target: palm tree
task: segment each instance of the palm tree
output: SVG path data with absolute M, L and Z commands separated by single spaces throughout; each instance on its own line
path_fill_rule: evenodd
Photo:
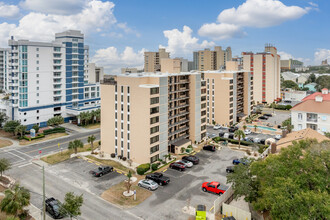
M 5 192 L 5 196 L 3 200 L 1 201 L 0 206 L 1 211 L 2 211 L 9 215 L 13 215 L 16 217 L 21 213 L 24 211 L 24 207 L 28 206 L 30 203 L 30 194 L 28 190 L 23 187 L 20 187 L 18 184 L 14 186 L 13 191 L 8 189 Z
M 255 125 L 254 124 L 255 133 L 257 131 L 257 127 L 259 126 Z
M 101 110 L 99 109 L 95 110 L 94 113 L 96 118 L 96 122 L 100 122 Z
M 26 126 L 22 125 L 18 125 L 15 129 L 15 135 L 21 134 L 20 135 L 22 138 L 23 136 L 24 135 L 27 128 Z
M 244 123 L 243 128 L 244 131 L 245 129 L 246 131 L 247 127 Z
M 93 143 L 95 140 L 96 139 L 94 135 L 90 135 L 92 136 L 89 136 L 87 140 L 89 144 L 90 142 L 91 145 L 92 153 L 94 153 L 94 148 Z
M 132 171 L 131 173 L 130 169 L 127 175 L 128 180 L 127 181 L 126 185 L 127 189 L 127 192 L 130 193 L 131 183 Z
M 239 148 L 240 150 L 240 145 L 241 139 L 245 138 L 245 133 L 241 130 L 236 130 L 234 133 L 234 137 L 237 137 L 238 139 L 239 144 Z
M 69 143 L 68 149 L 70 150 L 74 149 L 75 153 L 76 155 L 77 153 L 77 149 L 79 148 L 83 148 L 84 145 L 83 144 L 80 140 L 74 140 L 73 142 L 69 142 Z

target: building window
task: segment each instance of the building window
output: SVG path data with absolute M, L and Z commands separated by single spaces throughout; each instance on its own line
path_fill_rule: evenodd
M 151 87 L 150 92 L 151 95 L 155 94 L 159 94 L 159 88 L 152 88 Z
M 127 124 L 127 129 L 129 132 L 130 128 L 130 124 Z
M 302 130 L 302 124 L 298 124 L 298 130 Z
M 150 154 L 152 154 L 158 151 L 159 151 L 159 145 L 157 145 L 150 148 Z
M 154 163 L 154 162 L 158 161 L 159 157 L 158 153 L 157 155 L 154 156 L 150 158 L 150 163 Z
M 155 136 L 151 138 L 150 139 L 150 144 L 152 144 L 159 141 L 159 135 Z
M 150 114 L 154 114 L 159 112 L 159 107 L 155 107 L 150 109 Z
M 127 159 L 130 159 L 130 152 L 127 152 Z M 129 143 L 128 142 L 128 144 L 129 144 Z
M 130 115 L 128 113 L 127 118 L 128 123 L 130 121 Z M 128 125 L 129 125 L 130 124 L 128 124 Z
M 159 126 L 155 126 L 155 127 L 150 128 L 150 134 L 151 134 L 155 133 L 159 131 Z
M 159 97 L 155 97 L 150 99 L 150 103 L 151 105 L 154 104 L 159 103 Z
M 130 140 L 130 133 L 127 133 L 127 140 Z
M 39 120 L 39 116 L 37 116 L 37 120 Z
M 128 95 L 130 92 L 130 87 L 128 85 L 127 90 Z
M 302 113 L 298 113 L 298 120 L 302 120 Z
M 150 124 L 158 123 L 159 121 L 159 116 L 151 118 L 150 119 Z
M 123 93 L 124 89 L 122 85 L 121 88 L 121 93 Z

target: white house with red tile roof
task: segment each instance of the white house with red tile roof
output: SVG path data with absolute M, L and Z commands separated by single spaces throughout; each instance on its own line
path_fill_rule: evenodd
M 318 92 L 308 96 L 303 99 L 301 103 L 298 104 L 291 109 L 291 115 L 292 125 L 294 126 L 293 130 L 298 131 L 303 129 L 310 128 L 317 131 L 322 134 L 326 132 L 330 132 L 330 94 L 328 89 L 324 88 L 322 92 Z

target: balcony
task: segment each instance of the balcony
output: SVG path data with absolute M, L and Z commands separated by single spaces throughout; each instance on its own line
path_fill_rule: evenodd
M 189 130 L 189 128 L 190 127 L 186 126 L 182 128 L 171 132 L 169 132 L 169 136 L 172 136 L 176 134 L 180 133 L 184 131 Z
M 174 124 L 170 124 L 168 125 L 169 129 L 171 127 L 173 127 L 177 125 L 183 124 L 189 122 L 189 119 L 186 119 L 178 122 L 172 123 Z
M 179 113 L 168 117 L 168 119 L 171 119 L 182 116 L 189 114 L 189 112 L 187 111 L 185 112 Z
M 307 113 L 307 122 L 314 122 L 314 123 L 318 122 L 318 115 L 317 114 Z
M 169 146 L 170 145 L 176 142 L 184 139 L 190 136 L 188 135 L 190 134 L 185 134 L 187 135 L 184 135 L 178 138 L 171 140 L 168 141 Z

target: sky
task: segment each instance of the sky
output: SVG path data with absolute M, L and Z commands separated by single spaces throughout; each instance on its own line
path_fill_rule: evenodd
M 198 50 L 215 46 L 231 47 L 234 56 L 239 56 L 243 51 L 262 52 L 266 43 L 272 44 L 277 48 L 282 59 L 287 59 L 291 58 L 301 60 L 307 65 L 320 64 L 322 60 L 327 59 L 330 63 L 330 0 L 324 0 L 115 0 L 109 1 L 101 0 L 9 0 L 0 1 L 0 47 L 7 47 L 8 37 L 13 36 L 17 39 L 25 39 L 33 41 L 53 41 L 55 33 L 70 29 L 81 30 L 85 35 L 85 44 L 90 45 L 90 61 L 104 67 L 106 74 L 114 74 L 119 72 L 121 67 L 143 67 L 143 55 L 145 51 L 157 51 L 159 47 L 166 48 L 170 53 L 172 58 L 181 57 L 192 59 L 192 52 Z

